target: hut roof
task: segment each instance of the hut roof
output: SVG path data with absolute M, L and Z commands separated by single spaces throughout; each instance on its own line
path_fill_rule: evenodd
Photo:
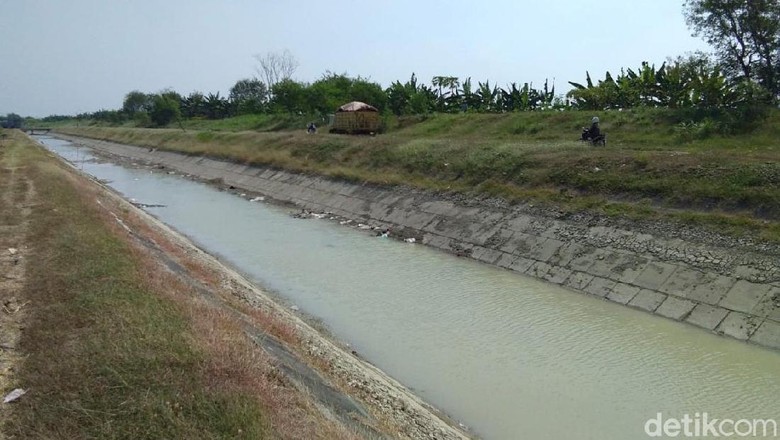
M 379 111 L 374 107 L 365 103 L 357 101 L 354 101 L 341 106 L 336 112 L 357 112 L 364 111 L 375 112 Z

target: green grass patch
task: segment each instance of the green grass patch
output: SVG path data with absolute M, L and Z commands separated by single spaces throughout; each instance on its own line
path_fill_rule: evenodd
M 313 121 L 315 124 L 322 125 L 322 119 L 317 117 L 306 115 L 266 114 L 248 114 L 230 118 L 214 120 L 202 119 L 192 119 L 182 121 L 182 125 L 185 129 L 192 130 L 235 131 L 245 131 L 249 130 L 267 132 L 290 130 L 305 130 L 308 124 Z M 170 128 L 180 127 L 177 123 L 173 123 Z

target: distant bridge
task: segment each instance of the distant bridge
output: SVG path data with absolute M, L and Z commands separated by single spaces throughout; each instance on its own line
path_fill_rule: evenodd
M 31 135 L 47 133 L 49 133 L 51 129 L 49 128 L 24 128 L 23 131 Z

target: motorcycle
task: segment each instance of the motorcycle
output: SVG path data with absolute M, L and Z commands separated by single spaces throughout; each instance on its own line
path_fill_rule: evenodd
M 581 136 L 580 141 L 587 142 L 593 146 L 606 146 L 606 133 L 601 133 L 595 136 L 592 136 L 589 128 L 583 127 L 582 135 Z

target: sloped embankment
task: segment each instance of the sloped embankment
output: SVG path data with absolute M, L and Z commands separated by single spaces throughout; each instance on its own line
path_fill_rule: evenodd
M 9 291 L 3 283 L 4 312 L 21 319 L 20 335 L 1 335 L 18 359 L 0 358 L 0 362 L 13 361 L 13 376 L 3 376 L 2 389 L 21 387 L 28 392 L 4 410 L 2 433 L 21 438 L 96 438 L 113 437 L 176 438 L 458 438 L 466 438 L 402 386 L 332 342 L 275 303 L 240 276 L 143 211 L 53 157 L 18 131 L 8 141 L 0 140 L 0 204 L 15 208 L 0 211 L 0 229 L 16 235 L 0 234 L 2 241 L 16 250 L 12 254 L 27 261 L 24 272 L 8 271 L 8 276 L 26 276 Z
M 580 292 L 600 297 L 762 346 L 780 349 L 780 246 L 731 237 L 663 221 L 628 221 L 587 214 L 569 214 L 527 204 L 512 205 L 497 199 L 478 199 L 406 188 L 365 185 L 206 158 L 80 138 L 70 138 L 108 154 L 161 165 L 198 177 L 255 192 L 314 211 L 329 211 L 344 217 L 394 228 L 397 234 L 416 238 L 428 245 L 559 284 Z

